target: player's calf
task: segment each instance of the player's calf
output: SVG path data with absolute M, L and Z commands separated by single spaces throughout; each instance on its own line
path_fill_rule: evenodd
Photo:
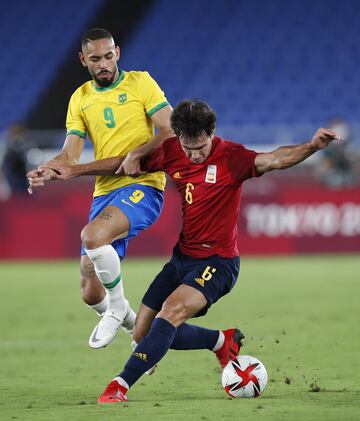
M 147 375 L 152 375 L 155 371 L 157 367 L 157 364 L 155 364 L 155 365 L 144 373 Z M 131 346 L 134 352 L 138 344 L 139 343 L 134 340 L 131 342 Z

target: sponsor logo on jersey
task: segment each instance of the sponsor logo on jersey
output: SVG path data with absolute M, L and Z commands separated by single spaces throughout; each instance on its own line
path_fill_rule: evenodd
M 147 354 L 143 353 L 136 352 L 135 351 L 133 355 L 146 362 L 147 362 Z
M 178 171 L 174 173 L 173 176 L 174 179 L 179 179 L 183 177 L 181 176 L 179 171 Z
M 125 93 L 121 94 L 119 96 L 119 103 L 122 104 L 126 102 L 127 100 L 127 94 Z
M 208 165 L 205 180 L 205 182 L 210 183 L 216 183 L 216 179 L 217 167 L 216 165 Z

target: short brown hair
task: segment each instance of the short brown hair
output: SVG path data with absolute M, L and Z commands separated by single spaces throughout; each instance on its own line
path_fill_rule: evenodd
M 188 99 L 180 102 L 174 109 L 170 118 L 171 126 L 177 137 L 181 136 L 188 139 L 194 139 L 196 138 L 205 132 L 209 137 L 214 133 L 216 125 L 216 114 L 206 102 L 196 99 Z

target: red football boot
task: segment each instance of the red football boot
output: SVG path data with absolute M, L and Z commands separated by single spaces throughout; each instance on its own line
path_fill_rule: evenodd
M 98 399 L 98 403 L 106 403 L 127 402 L 128 400 L 126 394 L 128 390 L 123 386 L 119 384 L 116 380 L 114 380 L 109 383 L 104 392 L 100 395 Z
M 221 348 L 217 351 L 215 351 L 216 356 L 222 368 L 226 366 L 229 361 L 235 360 L 239 353 L 242 344 L 241 340 L 245 337 L 242 332 L 238 329 L 227 329 L 229 330 L 222 331 L 225 337 L 224 343 Z

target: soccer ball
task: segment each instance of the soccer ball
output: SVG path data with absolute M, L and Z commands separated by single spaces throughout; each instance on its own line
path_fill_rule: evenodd
M 222 384 L 226 392 L 233 398 L 245 398 L 258 397 L 264 390 L 268 381 L 268 376 L 264 365 L 259 360 L 252 356 L 246 355 L 242 355 L 237 357 L 234 361 L 230 361 L 225 367 L 222 373 Z

